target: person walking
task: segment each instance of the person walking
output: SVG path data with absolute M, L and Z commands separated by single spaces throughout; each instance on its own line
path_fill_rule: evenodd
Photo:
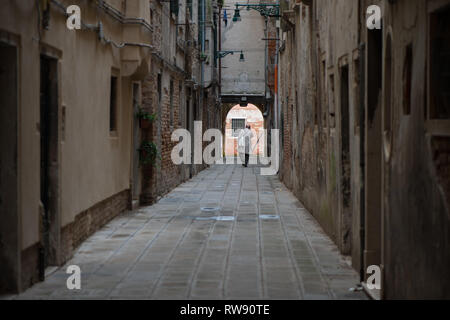
M 241 130 L 239 134 L 238 141 L 238 150 L 241 155 L 244 154 L 245 156 L 245 160 L 243 166 L 247 168 L 249 160 L 251 149 L 251 139 L 252 139 L 254 135 L 249 124 L 247 124 L 245 129 Z M 241 158 L 242 160 L 242 155 Z

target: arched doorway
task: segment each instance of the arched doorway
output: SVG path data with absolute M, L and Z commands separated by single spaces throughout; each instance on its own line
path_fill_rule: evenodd
M 265 148 L 264 123 L 264 119 L 263 115 L 258 107 L 252 104 L 248 104 L 246 107 L 242 107 L 238 104 L 231 108 L 227 115 L 225 123 L 225 132 L 224 155 L 226 157 L 234 157 L 238 155 L 237 148 L 238 144 L 237 141 L 239 130 L 244 128 L 246 124 L 249 124 L 254 132 L 254 136 L 251 142 L 253 149 L 252 155 L 257 156 L 263 156 Z

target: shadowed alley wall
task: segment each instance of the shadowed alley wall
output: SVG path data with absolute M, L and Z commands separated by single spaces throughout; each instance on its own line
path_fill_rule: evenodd
M 361 272 L 363 282 L 367 279 L 366 268 L 371 265 L 380 265 L 383 276 L 381 296 L 385 298 L 450 298 L 450 233 L 448 156 L 450 129 L 448 103 L 443 97 L 448 93 L 448 79 L 445 72 L 450 64 L 447 55 L 438 55 L 439 51 L 447 52 L 446 42 L 441 40 L 448 31 L 449 1 L 380 1 L 318 0 L 305 2 L 309 5 L 286 1 L 284 15 L 294 26 L 284 25 L 280 61 L 280 105 L 282 109 L 283 159 L 280 176 L 318 220 L 343 253 L 352 256 L 352 266 Z M 378 31 L 368 31 L 366 24 L 366 8 L 377 3 L 382 9 L 383 29 Z

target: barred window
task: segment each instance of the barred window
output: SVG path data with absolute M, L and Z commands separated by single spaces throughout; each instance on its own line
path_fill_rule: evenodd
M 234 137 L 236 137 L 240 134 L 239 133 L 240 130 L 245 128 L 245 119 L 232 119 L 232 133 Z

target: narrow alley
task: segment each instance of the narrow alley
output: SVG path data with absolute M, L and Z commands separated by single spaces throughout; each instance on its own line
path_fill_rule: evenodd
M 358 283 L 358 275 L 345 261 L 333 243 L 324 233 L 312 217 L 277 178 L 260 176 L 258 167 L 243 168 L 237 165 L 215 165 L 175 189 L 152 206 L 144 207 L 116 218 L 84 242 L 68 263 L 43 281 L 13 299 L 243 299 L 366 299 L 365 293 L 349 291 Z M 81 290 L 69 291 L 66 287 L 68 265 L 78 265 L 81 270 Z
M 345 300 L 450 299 L 450 0 L 0 0 L 0 300 L 115 299 L 192 300 Z

